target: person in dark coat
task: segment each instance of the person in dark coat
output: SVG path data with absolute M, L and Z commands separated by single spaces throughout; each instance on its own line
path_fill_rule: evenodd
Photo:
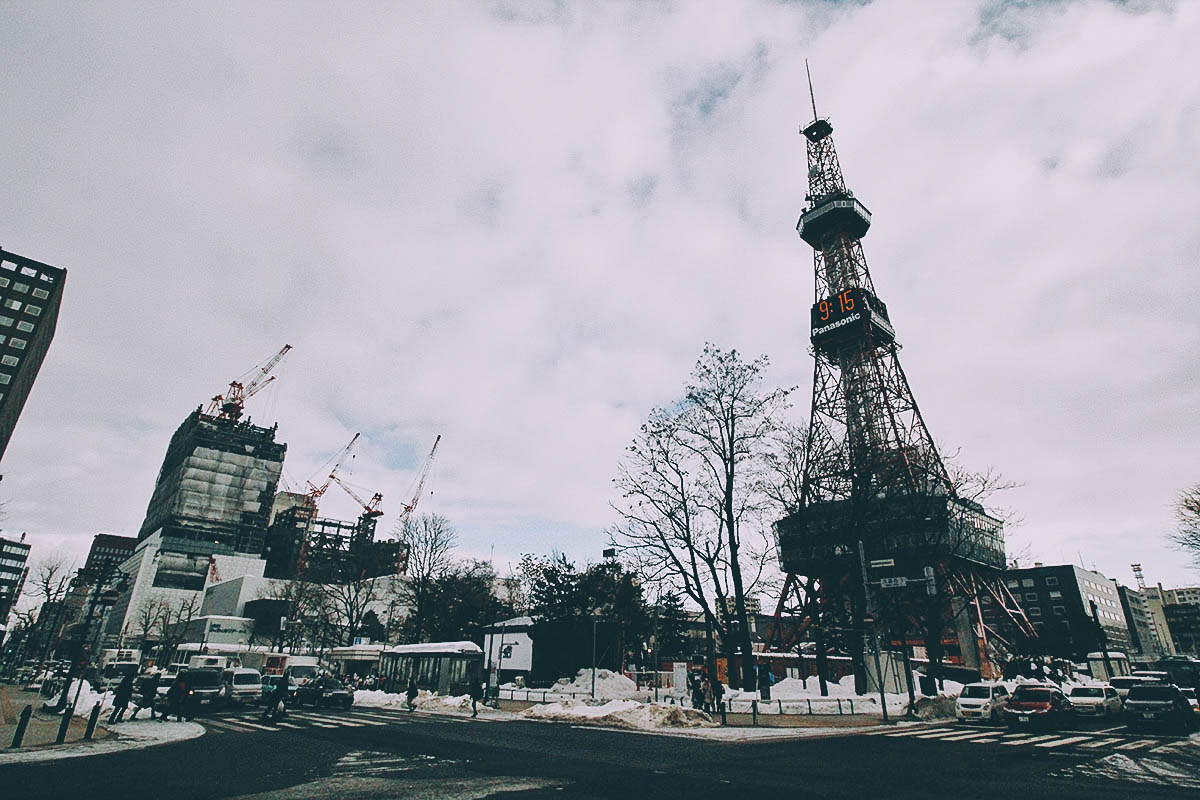
M 130 717 L 131 721 L 135 719 L 143 708 L 148 708 L 150 712 L 150 718 L 155 720 L 155 711 L 154 707 L 157 697 L 157 691 L 160 680 L 158 672 L 150 672 L 141 679 L 138 692 L 139 698 L 136 706 Z
M 167 709 L 159 720 L 166 720 L 170 715 L 174 714 L 179 722 L 184 720 L 184 701 L 188 688 L 185 675 L 181 673 L 172 684 L 167 693 Z
M 109 724 L 114 724 L 121 721 L 124 714 L 127 709 L 134 690 L 134 673 L 129 673 L 124 676 L 116 688 L 114 695 L 114 703 L 113 710 L 108 720 Z
M 712 682 L 712 692 L 714 704 L 713 709 L 714 712 L 722 711 L 724 707 L 724 685 L 719 679 Z
M 406 692 L 408 710 L 413 711 L 415 708 L 415 701 L 419 693 L 415 682 L 415 678 L 410 677 Z
M 692 704 L 694 709 L 705 711 L 703 685 L 701 679 L 697 676 L 693 675 L 692 680 Z
M 771 687 L 774 682 L 773 676 L 769 666 L 764 665 L 759 667 L 758 683 L 761 699 L 767 701 L 771 700 Z
M 477 717 L 478 713 L 477 705 L 479 700 L 483 698 L 483 687 L 481 682 L 477 681 L 473 681 L 470 691 L 470 695 L 472 704 L 472 717 Z
M 262 716 L 263 721 L 276 721 L 286 714 L 286 703 L 288 695 L 290 676 L 285 672 L 275 684 L 273 689 L 268 697 L 266 707 Z

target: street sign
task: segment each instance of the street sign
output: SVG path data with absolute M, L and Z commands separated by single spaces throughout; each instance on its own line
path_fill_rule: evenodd
M 872 560 L 868 563 L 871 568 L 878 568 L 895 567 L 895 561 L 891 557 L 886 559 L 882 559 Z
M 103 592 L 100 596 L 99 601 L 102 605 L 111 606 L 116 604 L 120 597 L 120 593 L 114 589 L 110 589 Z
M 881 588 L 902 588 L 907 586 L 909 578 L 901 576 L 902 577 L 886 577 L 881 579 L 880 584 Z

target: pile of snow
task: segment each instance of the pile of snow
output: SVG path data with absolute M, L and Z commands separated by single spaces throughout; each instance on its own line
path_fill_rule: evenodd
M 353 697 L 353 705 L 362 707 L 381 708 L 408 708 L 407 698 L 404 693 L 390 693 L 380 690 L 355 690 Z M 437 696 L 426 690 L 419 690 L 415 702 L 417 708 Z
M 622 675 L 603 668 L 595 672 L 595 698 L 608 700 L 629 698 L 640 694 L 636 682 Z M 589 667 L 580 670 L 572 681 L 561 677 L 548 691 L 549 693 L 572 694 L 591 694 L 592 688 L 593 672 Z
M 97 702 L 101 703 L 102 710 L 110 710 L 113 706 L 113 694 L 109 692 L 95 692 L 87 680 L 77 679 L 72 681 L 67 694 L 67 701 L 75 703 L 74 716 L 88 717 Z M 58 695 L 54 696 L 43 704 L 43 709 L 52 709 L 58 703 Z M 79 695 L 76 700 L 76 691 Z
M 716 724 L 708 714 L 679 706 L 641 703 L 626 699 L 615 699 L 601 705 L 590 705 L 578 700 L 566 700 L 534 706 L 522 712 L 520 716 L 531 719 L 562 721 L 576 723 L 645 730 L 670 727 L 710 727 Z

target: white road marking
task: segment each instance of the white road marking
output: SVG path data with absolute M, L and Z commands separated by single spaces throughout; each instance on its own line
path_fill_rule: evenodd
M 961 741 L 995 736 L 993 732 L 973 732 L 971 733 L 962 733 L 942 738 L 942 741 Z
M 1139 749 L 1150 745 L 1157 744 L 1158 740 L 1150 739 L 1135 741 L 1112 748 L 1115 750 L 1130 750 Z
M 1002 742 L 1006 745 L 1013 746 L 1031 744 L 1056 738 L 1056 735 L 1046 735 L 1029 738 L 1027 734 L 1023 734 L 1026 738 Z
M 920 734 L 914 738 L 925 739 L 940 738 L 954 736 L 959 734 L 962 732 L 955 730 L 951 730 L 947 731 L 942 731 Z
M 957 729 L 935 728 L 917 728 L 919 729 L 903 731 L 886 733 L 885 736 L 892 737 L 903 737 L 927 734 L 936 731 L 940 731 L 944 733 L 951 733 Z
M 1055 748 L 1086 741 L 1092 737 L 1089 736 L 1074 736 L 1040 743 L 1033 746 L 1043 748 Z
M 1125 741 L 1121 738 L 1106 738 L 1080 745 L 1084 748 L 1095 748 L 1118 743 Z

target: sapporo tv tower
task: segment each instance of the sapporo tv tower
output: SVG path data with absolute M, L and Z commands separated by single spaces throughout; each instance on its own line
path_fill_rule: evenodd
M 877 294 L 860 242 L 871 224 L 871 214 L 845 185 L 828 120 L 818 117 L 809 76 L 814 120 L 802 128 L 809 166 L 807 204 L 796 227 L 801 238 L 814 249 L 815 301 L 811 309 L 811 345 L 815 361 L 810 422 L 800 508 L 775 524 L 781 563 L 787 578 L 770 639 L 783 630 L 778 617 L 788 611 L 801 622 L 790 627 L 793 641 L 804 631 L 823 648 L 822 641 L 839 640 L 855 659 L 857 674 L 864 675 L 868 622 L 898 652 L 927 656 L 938 663 L 960 664 L 993 676 L 1002 660 L 1025 649 L 1036 634 L 999 576 L 1006 565 L 1002 523 L 976 503 L 959 497 L 919 410 L 898 358 L 900 346 L 887 307 Z M 771 644 L 786 648 L 793 642 L 780 640 Z

